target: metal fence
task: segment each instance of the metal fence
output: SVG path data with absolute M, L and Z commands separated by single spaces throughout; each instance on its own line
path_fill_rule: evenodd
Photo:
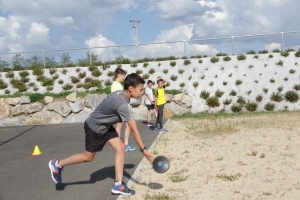
M 35 51 L 13 52 L 0 53 L 0 56 L 6 56 L 19 54 L 24 55 L 37 55 L 42 63 L 43 66 L 46 67 L 46 59 L 50 57 L 57 58 L 61 52 L 72 52 L 72 57 L 79 58 L 87 52 L 89 55 L 89 64 L 92 65 L 93 63 L 92 55 L 98 55 L 104 61 L 110 61 L 121 55 L 134 60 L 145 57 L 152 58 L 159 57 L 174 56 L 178 57 L 205 54 L 212 57 L 217 52 L 222 52 L 233 55 L 245 53 L 250 50 L 255 50 L 257 51 L 266 49 L 266 45 L 272 45 L 269 47 L 278 48 L 283 51 L 289 48 L 300 48 L 300 31 L 291 31 L 289 32 L 283 32 L 251 35 L 231 36 L 227 37 L 211 38 L 176 41 L 147 43 L 134 44 L 110 46 L 102 46 L 87 48 L 73 48 L 63 49 L 43 50 Z

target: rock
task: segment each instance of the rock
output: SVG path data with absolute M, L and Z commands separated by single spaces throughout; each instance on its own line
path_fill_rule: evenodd
M 29 119 L 28 123 L 31 124 L 57 124 L 61 123 L 64 119 L 62 116 L 54 112 L 48 111 L 42 111 L 32 114 L 32 115 Z
M 19 104 L 20 102 L 20 98 L 18 97 L 16 98 L 9 98 L 5 99 L 5 102 L 11 105 L 15 106 Z
M 0 120 L 0 126 L 11 126 L 22 125 L 26 125 L 28 123 L 26 117 L 21 116 L 19 117 L 11 118 L 7 118 Z
M 7 104 L 6 105 L 2 105 L 0 108 L 0 119 L 9 118 L 11 114 L 12 110 L 12 106 L 11 106 Z
M 73 113 L 77 113 L 83 110 L 84 106 L 83 105 L 82 99 L 77 99 L 73 105 L 72 107 L 72 111 Z
M 59 114 L 64 117 L 67 117 L 71 112 L 72 111 L 69 105 L 65 102 L 52 102 L 50 103 L 46 106 L 45 111 L 53 111 Z
M 184 94 L 176 94 L 178 95 L 174 95 L 172 100 L 177 104 L 182 107 L 188 109 L 186 108 L 191 108 L 192 104 L 192 98 Z
M 35 103 L 27 105 L 19 105 L 15 106 L 12 110 L 12 116 L 16 116 L 24 114 L 27 115 L 37 112 L 42 111 L 44 107 L 43 104 L 42 104 L 38 102 Z
M 166 119 L 170 119 L 174 114 L 174 113 L 171 109 L 167 108 L 165 108 L 164 111 L 164 118 Z
M 147 107 L 144 105 L 140 105 L 142 106 L 132 108 L 132 110 L 133 116 L 135 120 L 146 120 L 147 118 Z
M 96 110 L 94 109 L 108 96 L 105 94 L 99 94 L 101 95 L 95 94 L 89 94 L 85 96 L 84 105 L 85 106 L 92 109 L 92 110 Z
M 187 112 L 190 112 L 190 109 L 188 109 L 181 107 L 175 103 L 173 102 L 172 102 L 168 104 L 165 104 L 164 109 L 164 113 L 169 113 L 169 116 L 171 112 L 167 110 L 170 110 L 174 113 L 172 114 L 180 115 Z
M 20 99 L 20 103 L 21 105 L 26 104 L 30 104 L 31 102 L 28 96 L 21 96 Z
M 144 103 L 146 95 L 142 95 L 139 99 L 131 98 L 130 99 L 130 103 L 133 108 L 138 107 L 141 105 L 145 105 L 145 103 Z
M 67 100 L 71 102 L 75 102 L 77 97 L 77 92 L 73 92 L 75 93 L 72 93 L 66 97 Z
M 203 112 L 207 111 L 208 106 L 206 104 L 206 100 L 200 98 L 196 99 L 197 98 L 193 99 L 192 104 L 191 112 L 194 113 Z
M 0 106 L 5 105 L 6 105 L 5 99 L 4 98 L 0 98 Z
M 81 123 L 85 122 L 86 118 L 88 118 L 91 112 L 87 113 L 86 113 L 74 115 L 70 115 L 61 123 Z
M 174 94 L 165 94 L 166 102 L 166 103 L 170 103 L 172 101 L 173 95 Z
M 53 102 L 54 99 L 52 98 L 54 97 L 46 96 L 44 98 L 45 103 L 48 104 L 52 102 Z

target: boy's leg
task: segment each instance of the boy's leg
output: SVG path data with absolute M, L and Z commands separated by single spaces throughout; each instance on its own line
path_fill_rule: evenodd
M 124 141 L 125 147 L 125 151 L 132 151 L 136 150 L 136 148 L 130 144 L 129 143 L 130 128 L 129 127 L 127 123 L 126 122 L 126 126 L 124 134 L 125 135 L 124 138 L 125 136 Z
M 149 124 L 151 120 L 151 110 L 149 108 L 147 111 L 147 123 Z
M 93 159 L 96 153 L 94 151 L 94 153 L 86 151 L 83 153 L 76 154 L 67 158 L 63 159 L 58 162 L 59 167 L 61 167 L 61 168 L 65 166 L 78 163 L 87 162 L 91 162 Z
M 163 127 L 163 115 L 164 105 L 160 105 L 159 108 L 159 112 L 158 110 L 159 114 L 159 118 L 158 116 L 159 119 L 160 129 L 164 128 Z

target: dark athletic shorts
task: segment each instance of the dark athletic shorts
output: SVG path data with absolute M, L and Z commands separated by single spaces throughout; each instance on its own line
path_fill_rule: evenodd
M 155 109 L 154 105 L 152 104 L 150 105 L 146 105 L 148 110 L 152 110 Z
M 99 134 L 95 132 L 88 126 L 86 122 L 85 122 L 84 126 L 85 132 L 85 147 L 86 151 L 91 152 L 97 152 L 102 150 L 108 140 L 118 137 L 120 137 L 119 136 L 114 127 L 112 125 L 109 129 L 105 134 Z

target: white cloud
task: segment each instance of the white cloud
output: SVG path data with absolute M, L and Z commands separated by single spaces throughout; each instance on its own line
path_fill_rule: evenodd
M 79 29 L 75 24 L 74 26 L 74 21 L 72 17 L 71 16 L 65 17 L 53 17 L 53 16 L 49 18 L 50 23 L 51 23 L 56 26 L 66 26 L 75 30 L 79 30 Z
M 45 45 L 49 44 L 49 35 L 48 37 L 49 32 L 49 28 L 43 23 L 38 23 L 34 22 L 31 24 L 31 28 L 29 32 L 26 36 L 26 42 L 27 44 L 36 45 Z
M 279 43 L 269 43 L 271 44 L 266 44 L 265 47 L 266 50 L 271 51 L 275 49 L 281 49 L 281 44 Z

